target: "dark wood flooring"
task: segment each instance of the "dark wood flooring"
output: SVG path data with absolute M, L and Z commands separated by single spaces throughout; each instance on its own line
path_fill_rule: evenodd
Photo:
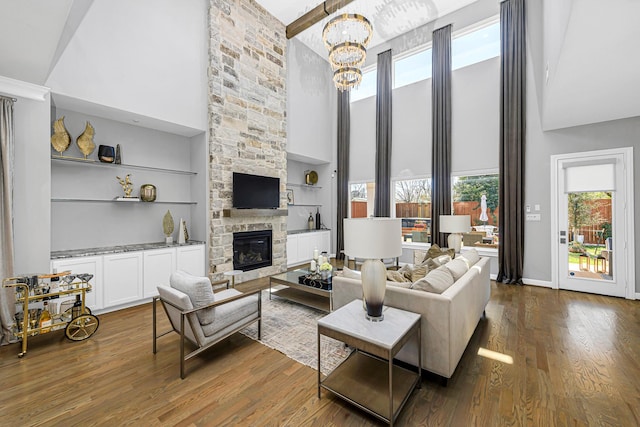
M 27 356 L 18 360 L 18 344 L 0 347 L 0 426 L 66 425 L 183 425 L 354 426 L 383 425 L 376 419 L 324 392 L 320 401 L 316 395 L 316 372 L 238 333 L 188 363 L 186 380 L 179 380 L 177 334 L 161 338 L 157 355 L 152 355 L 151 308 L 149 304 L 100 316 L 100 328 L 92 338 L 76 344 L 65 339 L 61 331 L 30 339 Z M 518 287 L 492 283 L 492 300 L 447 388 L 427 377 L 422 388 L 413 392 L 397 423 L 404 426 L 495 426 L 510 425 L 549 426 L 640 426 L 640 302 L 534 287 Z M 513 358 L 512 364 L 477 355 L 480 347 Z M 238 285 L 245 289 L 265 286 L 265 279 Z

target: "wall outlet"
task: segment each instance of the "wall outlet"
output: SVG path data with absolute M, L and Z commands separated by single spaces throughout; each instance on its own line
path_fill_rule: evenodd
M 541 215 L 539 214 L 526 214 L 526 221 L 540 221 L 541 219 Z

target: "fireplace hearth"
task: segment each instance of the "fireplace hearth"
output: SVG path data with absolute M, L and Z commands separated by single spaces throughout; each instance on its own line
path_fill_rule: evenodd
M 233 268 L 236 270 L 248 271 L 273 265 L 272 264 L 272 230 L 263 230 L 259 231 L 239 232 L 233 233 Z

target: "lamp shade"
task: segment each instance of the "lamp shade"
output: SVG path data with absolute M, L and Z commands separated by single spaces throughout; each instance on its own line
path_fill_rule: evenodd
M 347 256 L 355 258 L 372 259 L 394 258 L 402 255 L 402 238 L 401 219 L 393 218 L 379 218 L 368 218 L 344 219 L 344 251 Z
M 443 233 L 464 233 L 469 232 L 471 227 L 470 223 L 470 215 L 442 215 L 438 218 L 440 219 L 439 231 Z

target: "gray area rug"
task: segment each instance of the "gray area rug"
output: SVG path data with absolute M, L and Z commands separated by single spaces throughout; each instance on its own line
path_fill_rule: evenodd
M 293 302 L 274 296 L 270 301 L 268 290 L 262 292 L 262 338 L 261 343 L 284 354 L 288 357 L 307 366 L 317 369 L 317 319 L 324 317 L 327 313 Z M 321 373 L 328 374 L 351 353 L 351 348 L 345 348 L 344 343 L 323 336 L 321 340 Z M 257 323 L 255 323 L 240 332 L 248 337 L 257 340 Z

